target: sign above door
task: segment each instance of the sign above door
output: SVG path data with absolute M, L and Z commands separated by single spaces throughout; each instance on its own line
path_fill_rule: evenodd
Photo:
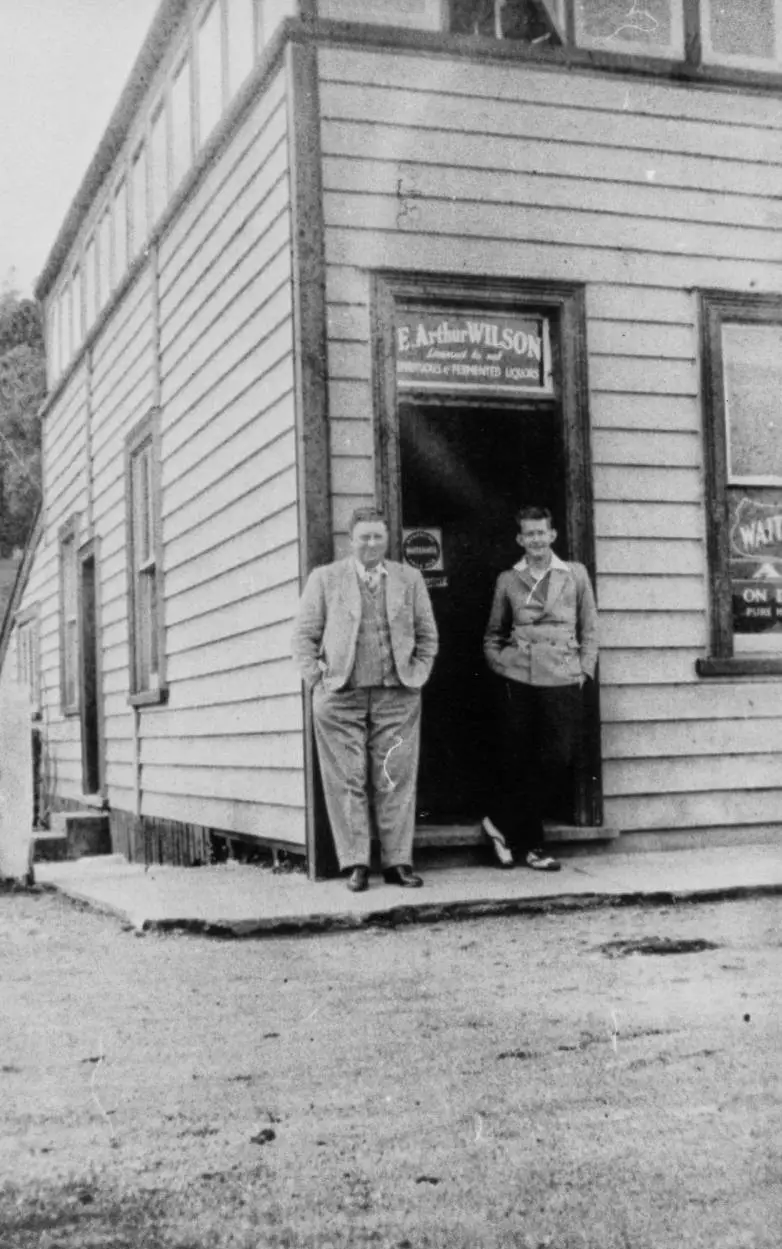
M 491 312 L 468 313 L 425 310 L 397 307 L 394 331 L 397 388 L 403 390 L 500 395 L 531 394 L 550 396 L 553 392 L 549 323 L 546 317 L 530 315 L 522 317 Z

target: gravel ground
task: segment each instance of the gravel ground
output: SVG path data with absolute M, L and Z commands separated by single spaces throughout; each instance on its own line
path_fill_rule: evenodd
M 671 1249 L 778 1249 L 782 1237 L 781 900 L 514 918 L 246 942 L 139 935 L 49 894 L 5 894 L 0 896 L 0 1239 L 3 1249 L 121 1249 L 339 1249 L 372 1246 L 383 1249 Z

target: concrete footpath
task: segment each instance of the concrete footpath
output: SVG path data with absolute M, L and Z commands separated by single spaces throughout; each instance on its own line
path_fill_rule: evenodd
M 130 864 L 117 855 L 81 859 L 74 862 L 36 864 L 35 882 L 98 910 L 109 912 L 139 931 L 179 931 L 230 938 L 436 922 L 443 919 L 635 905 L 671 905 L 782 893 L 782 844 L 760 844 L 702 849 L 605 854 L 585 854 L 563 859 L 561 873 L 537 873 L 523 867 L 504 872 L 488 865 L 424 867 L 424 888 L 403 890 L 373 875 L 367 893 L 355 895 L 347 891 L 343 880 L 310 881 L 300 872 L 274 872 L 270 868 L 236 863 L 190 868 Z

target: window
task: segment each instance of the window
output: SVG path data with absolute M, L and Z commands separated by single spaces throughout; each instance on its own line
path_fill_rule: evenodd
M 782 671 L 782 296 L 747 296 L 717 292 L 703 295 L 705 428 L 710 520 L 708 537 L 712 593 L 712 655 L 697 666 L 703 675 L 740 671 Z
M 70 361 L 72 354 L 71 325 L 71 298 L 70 287 L 67 283 L 63 288 L 60 298 L 60 315 L 59 319 L 60 333 L 60 361 L 62 369 L 66 368 Z
M 133 158 L 131 168 L 131 254 L 134 258 L 138 255 L 147 239 L 148 229 L 147 185 L 147 173 L 146 150 L 142 144 L 137 150 Z
M 153 412 L 129 435 L 126 445 L 127 544 L 130 606 L 130 682 L 131 700 L 139 702 L 162 701 L 164 688 L 161 603 L 162 599 L 162 572 L 159 555 L 159 494 L 157 436 L 157 412 Z
M 128 235 L 127 188 L 124 177 L 119 183 L 114 194 L 113 207 L 113 239 L 114 243 L 113 262 L 113 285 L 117 286 L 124 276 L 128 265 Z
M 455 33 L 522 41 L 531 44 L 560 43 L 562 28 L 562 0 L 451 0 L 450 19 L 450 30 Z
M 255 0 L 228 0 L 227 9 L 227 32 L 228 44 L 227 49 L 229 96 L 233 96 L 251 71 L 254 62 L 255 46 L 254 18 Z
M 198 135 L 199 145 L 204 143 L 216 125 L 222 112 L 223 84 L 222 30 L 220 3 L 214 2 L 196 33 L 197 73 Z
M 655 56 L 682 57 L 684 48 L 683 0 L 581 0 L 575 0 L 575 18 L 576 42 L 582 46 L 617 52 L 644 53 Z
M 36 605 L 21 612 L 17 617 L 17 681 L 28 687 L 32 713 L 36 716 L 40 714 L 40 669 L 39 646 L 39 607 Z
M 95 240 L 93 236 L 88 242 L 85 253 L 84 294 L 86 325 L 88 331 L 94 323 L 97 317 L 97 258 Z
M 83 302 L 81 269 L 77 266 L 73 271 L 71 281 L 71 308 L 72 338 L 74 351 L 80 347 L 83 339 Z
M 164 209 L 168 198 L 168 143 L 165 108 L 162 103 L 152 117 L 150 137 L 150 168 L 149 172 L 150 190 L 150 209 L 152 225 L 156 224 Z
M 193 153 L 192 102 L 192 75 L 190 58 L 186 58 L 182 63 L 173 81 L 171 93 L 172 141 L 172 184 L 175 189 L 190 167 Z
M 50 305 L 48 319 L 47 353 L 51 378 L 53 379 L 59 376 L 60 370 L 60 342 L 59 319 L 59 301 L 55 296 Z
M 262 49 L 267 43 L 270 32 L 269 28 L 270 24 L 267 12 L 268 0 L 254 0 L 253 37 L 253 45 L 254 51 Z
M 60 652 L 61 706 L 64 714 L 78 713 L 79 665 L 78 606 L 78 554 L 77 550 L 79 519 L 75 514 L 62 528 L 59 535 L 60 555 Z
M 782 4 L 776 0 L 701 0 L 704 60 L 753 68 L 778 68 L 782 62 Z
M 108 302 L 111 288 L 111 219 L 108 207 L 102 215 L 98 230 L 98 252 L 97 275 L 98 309 L 102 310 Z

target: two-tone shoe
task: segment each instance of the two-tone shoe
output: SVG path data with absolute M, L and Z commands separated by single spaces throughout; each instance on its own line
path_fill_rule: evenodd
M 491 843 L 496 863 L 502 868 L 509 869 L 515 866 L 513 855 L 502 832 L 497 827 L 489 817 L 484 817 L 481 823 L 482 830 Z

